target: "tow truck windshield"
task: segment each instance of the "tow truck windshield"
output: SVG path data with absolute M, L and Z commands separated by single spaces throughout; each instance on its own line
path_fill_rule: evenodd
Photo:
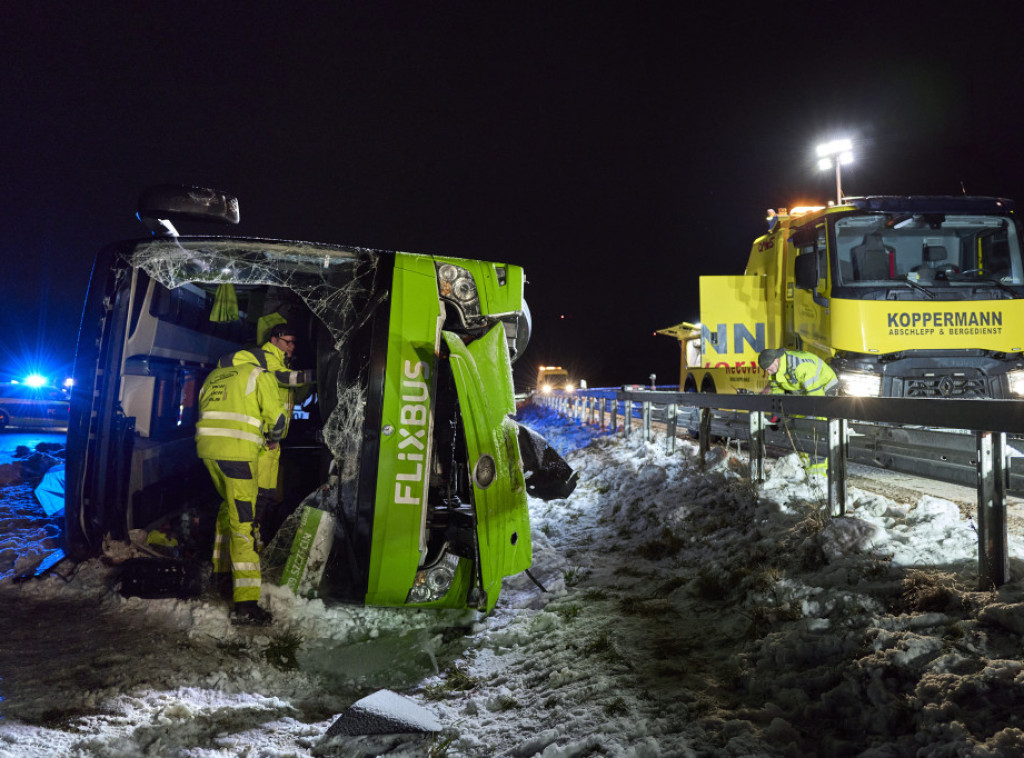
M 1021 254 L 1021 234 L 1017 223 L 1011 217 L 991 215 L 924 213 L 912 214 L 872 213 L 845 216 L 834 220 L 835 285 L 863 289 L 876 289 L 880 286 L 909 288 L 915 291 L 933 287 L 972 288 L 989 291 L 996 289 L 1012 297 L 1024 296 L 1024 267 Z M 964 292 L 957 297 L 972 297 Z

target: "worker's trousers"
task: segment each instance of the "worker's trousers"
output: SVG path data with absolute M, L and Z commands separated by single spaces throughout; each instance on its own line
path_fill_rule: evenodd
M 272 449 L 261 447 L 258 454 L 257 469 L 258 492 L 257 497 L 257 519 L 263 519 L 277 501 L 277 492 L 279 481 L 279 467 L 281 452 L 281 446 L 277 445 Z
M 220 461 L 212 459 L 202 459 L 222 500 L 217 516 L 213 554 L 213 572 L 219 573 L 231 572 L 234 602 L 255 601 L 260 598 L 261 576 L 260 565 L 253 534 L 253 525 L 258 487 L 256 461 Z

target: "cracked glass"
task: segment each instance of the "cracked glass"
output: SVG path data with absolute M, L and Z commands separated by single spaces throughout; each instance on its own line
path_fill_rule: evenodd
M 348 364 L 361 359 L 345 348 L 349 335 L 363 324 L 380 300 L 372 289 L 376 271 L 384 253 L 375 250 L 308 243 L 219 238 L 205 239 L 162 238 L 136 245 L 129 262 L 171 290 L 188 285 L 198 288 L 211 301 L 218 285 L 230 283 L 239 289 L 240 304 L 248 291 L 262 291 L 265 313 L 273 310 L 267 304 L 298 298 L 327 331 L 331 345 L 329 361 L 337 362 L 329 373 L 335 380 L 332 386 L 325 386 L 321 376 L 319 392 L 327 395 L 329 412 L 322 426 L 323 441 L 332 453 L 342 489 L 355 482 L 358 472 L 359 450 L 366 390 L 365 382 L 352 379 L 363 375 L 367 367 Z

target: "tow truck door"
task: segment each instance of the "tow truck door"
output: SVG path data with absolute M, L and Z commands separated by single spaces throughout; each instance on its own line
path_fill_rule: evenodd
M 822 219 L 810 229 L 803 230 L 793 237 L 798 250 L 795 264 L 797 284 L 794 296 L 794 328 L 800 340 L 799 347 L 827 357 L 832 354 L 830 333 L 831 313 L 830 297 L 831 287 L 829 267 L 827 223 Z M 806 278 L 813 269 L 813 276 L 801 282 L 801 270 Z

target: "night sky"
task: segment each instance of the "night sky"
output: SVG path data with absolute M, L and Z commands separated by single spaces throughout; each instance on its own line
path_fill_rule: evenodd
M 1019 3 L 974 3 L 943 11 L 940 3 L 785 4 L 694 10 L 682 2 L 183 3 L 121 4 L 5 3 L 0 28 L 0 245 L 4 262 L 1 348 L 8 371 L 42 360 L 60 371 L 73 359 L 83 299 L 95 253 L 104 243 L 147 234 L 134 215 L 139 190 L 166 181 L 216 187 L 239 196 L 242 223 L 230 232 L 486 259 L 524 265 L 535 336 L 516 373 L 524 385 L 540 363 L 559 363 L 594 386 L 678 381 L 678 344 L 652 331 L 698 317 L 698 275 L 742 273 L 752 239 L 763 232 L 766 208 L 829 200 L 835 190 L 835 174 L 815 170 L 814 145 L 838 135 L 854 139 L 857 162 L 843 169 L 843 189 L 847 195 L 899 193 L 999 195 L 1024 201 L 1024 117 Z M 182 233 L 225 230 L 179 225 Z

